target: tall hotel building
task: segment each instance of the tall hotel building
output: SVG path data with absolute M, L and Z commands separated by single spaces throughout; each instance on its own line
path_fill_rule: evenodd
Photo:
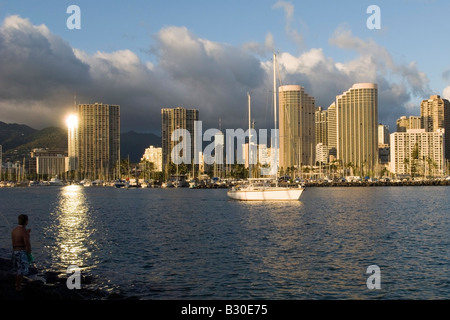
M 78 107 L 78 171 L 82 177 L 92 179 L 112 179 L 117 177 L 120 166 L 120 107 L 116 105 L 109 105 L 101 103 L 93 104 L 79 104 Z
M 378 97 L 377 84 L 369 83 L 359 83 L 354 85 L 348 91 L 336 97 L 337 139 L 337 158 L 341 160 L 344 166 L 350 163 L 362 174 L 366 175 L 375 173 L 377 169 L 378 159 Z
M 391 153 L 391 158 L 390 171 L 395 174 L 412 174 L 414 169 L 417 173 L 427 175 L 440 176 L 445 173 L 444 142 L 444 138 L 445 134 L 443 129 L 438 129 L 434 132 L 428 132 L 424 129 L 408 129 L 407 132 L 396 132 L 390 135 Z
M 438 95 L 433 95 L 427 100 L 423 100 L 421 104 L 421 124 L 423 129 L 427 132 L 434 132 L 438 129 L 445 129 L 445 134 L 444 138 L 445 140 L 445 158 L 450 160 L 450 103 L 447 99 L 443 99 Z
M 322 110 L 324 109 L 320 106 L 316 108 L 315 115 L 315 132 L 316 144 L 322 143 L 323 145 L 328 146 L 328 110 Z
M 78 166 L 79 151 L 78 122 L 78 118 L 76 115 L 72 115 L 67 118 L 68 134 L 68 166 L 67 170 L 72 171 L 78 173 L 78 169 L 79 165 Z
M 143 161 L 147 161 L 153 163 L 154 167 L 154 171 L 158 172 L 162 171 L 162 148 L 158 147 L 150 146 L 148 147 L 150 148 L 146 148 L 144 154 L 141 159 L 141 163 Z
M 162 156 L 163 170 L 165 170 L 167 165 L 171 162 L 171 153 L 173 149 L 178 142 L 171 141 L 172 132 L 177 129 L 186 129 L 190 133 L 191 137 L 191 156 L 194 160 L 194 125 L 195 121 L 199 120 L 199 111 L 196 109 L 187 109 L 180 107 L 175 108 L 165 108 L 161 109 L 162 125 Z
M 315 165 L 315 145 L 316 141 L 315 134 L 315 99 L 307 94 L 302 86 L 296 85 L 279 86 L 279 139 L 280 143 L 279 148 L 279 166 L 285 170 L 292 167 L 299 168 L 303 165 Z
M 413 116 L 405 117 L 407 116 L 403 116 L 396 120 L 397 133 L 398 132 L 407 132 L 408 129 L 422 129 L 421 118 L 420 116 Z
M 389 128 L 387 125 L 379 124 L 378 127 L 378 141 L 379 147 L 383 146 L 384 145 L 389 145 L 390 141 L 389 132 Z
M 330 156 L 334 156 L 335 159 L 337 155 L 337 130 L 336 109 L 336 103 L 334 102 L 328 107 L 327 111 L 328 119 L 327 134 L 329 153 Z

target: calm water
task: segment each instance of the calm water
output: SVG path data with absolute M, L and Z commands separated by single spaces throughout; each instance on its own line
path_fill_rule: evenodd
M 144 189 L 86 188 L 78 186 L 61 187 L 9 188 L 0 189 L 0 246 L 5 254 L 10 249 L 10 230 L 16 223 L 18 213 L 29 214 L 33 249 L 38 269 L 65 273 L 68 265 L 76 265 L 82 268 L 82 274 L 93 278 L 92 286 L 108 290 L 116 290 L 145 299 L 417 299 L 450 299 L 450 187 L 383 187 L 351 188 L 311 188 L 304 192 L 300 202 L 263 202 L 247 203 L 228 200 L 225 189 L 207 190 L 173 189 Z M 369 276 L 366 272 L 369 265 L 378 265 L 381 270 L 381 290 L 369 290 L 365 284 Z

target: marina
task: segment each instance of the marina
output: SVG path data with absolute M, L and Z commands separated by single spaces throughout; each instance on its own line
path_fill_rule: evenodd
M 380 187 L 387 186 L 391 187 L 396 186 L 450 186 L 450 179 L 446 178 L 428 179 L 414 179 L 410 178 L 404 179 L 385 179 L 369 180 L 359 179 L 355 181 L 342 178 L 326 180 L 322 179 L 314 180 L 303 179 L 291 181 L 280 180 L 279 183 L 282 186 L 298 187 L 299 184 L 305 187 Z M 246 184 L 247 180 L 233 179 L 216 179 L 194 180 L 180 184 L 178 188 L 203 189 L 226 189 L 241 185 Z M 85 187 L 107 187 L 126 188 L 127 185 L 126 180 L 104 181 L 98 181 L 94 183 L 83 181 L 67 181 L 61 180 L 59 185 L 81 185 Z M 52 185 L 47 181 L 32 181 L 26 182 L 0 181 L 0 188 L 23 187 L 41 187 Z M 157 181 L 150 181 L 140 180 L 133 185 L 138 188 L 173 188 L 176 186 L 172 183 L 165 183 Z
M 450 262 L 448 253 L 450 222 L 450 205 L 447 186 L 360 188 L 337 187 L 331 188 L 308 187 L 299 201 L 235 201 L 228 198 L 225 189 L 155 188 L 138 188 L 131 191 L 123 188 L 70 185 L 61 187 L 29 188 L 4 188 L 0 190 L 0 212 L 2 216 L 0 246 L 6 254 L 10 245 L 9 229 L 19 213 L 29 213 L 35 266 L 43 273 L 50 272 L 65 275 L 69 265 L 78 265 L 89 283 L 82 282 L 82 288 L 93 289 L 146 299 L 364 299 L 448 299 L 450 295 L 447 267 Z M 381 271 L 381 290 L 369 290 L 365 284 L 369 276 L 366 271 L 370 265 L 378 265 Z
M 66 6 L 20 1 L 1 1 L 0 58 L 0 295 L 3 299 L 162 300 L 182 300 L 183 307 L 164 308 L 182 315 L 217 317 L 221 314 L 275 316 L 276 311 L 257 300 L 450 300 L 450 81 L 450 71 L 445 40 L 436 49 L 425 43 L 436 43 L 448 36 L 445 28 L 436 24 L 415 24 L 410 21 L 445 21 L 450 7 L 446 1 L 411 1 L 367 6 L 360 3 L 271 1 L 251 2 L 192 2 L 187 5 L 168 1 L 106 4 L 89 2 Z M 193 300 L 244 300 L 243 304 L 207 307 Z M 296 305 L 296 313 L 305 314 L 304 309 Z

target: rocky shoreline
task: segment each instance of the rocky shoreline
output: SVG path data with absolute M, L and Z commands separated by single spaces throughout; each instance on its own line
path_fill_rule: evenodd
M 21 291 L 15 291 L 15 276 L 13 272 L 13 267 L 11 259 L 0 258 L 0 299 L 3 300 L 139 300 L 134 297 L 127 297 L 119 293 L 112 293 L 99 290 L 83 289 L 76 289 L 72 290 L 68 289 L 66 284 L 67 278 L 61 276 L 53 272 L 45 272 L 41 275 L 37 276 L 39 271 L 32 267 L 30 269 L 30 276 L 24 278 Z
M 304 185 L 307 187 L 381 187 L 385 186 L 392 187 L 419 186 L 450 186 L 450 180 L 410 180 L 406 181 L 379 181 L 375 182 L 367 181 L 357 181 L 349 182 L 345 181 L 341 182 L 328 182 L 324 181 L 316 182 L 309 182 Z

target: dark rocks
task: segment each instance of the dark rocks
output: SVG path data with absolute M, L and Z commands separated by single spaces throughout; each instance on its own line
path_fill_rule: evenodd
M 21 291 L 15 291 L 15 276 L 13 273 L 13 266 L 10 259 L 0 258 L 0 300 L 138 300 L 134 297 L 127 297 L 119 293 L 112 293 L 99 290 L 89 289 L 85 288 L 72 290 L 68 289 L 66 284 L 67 278 L 55 272 L 45 272 L 41 275 L 38 275 L 38 271 L 34 268 L 30 268 L 30 276 L 24 278 Z M 90 277 L 86 277 L 82 279 L 82 284 L 92 284 L 94 280 Z

